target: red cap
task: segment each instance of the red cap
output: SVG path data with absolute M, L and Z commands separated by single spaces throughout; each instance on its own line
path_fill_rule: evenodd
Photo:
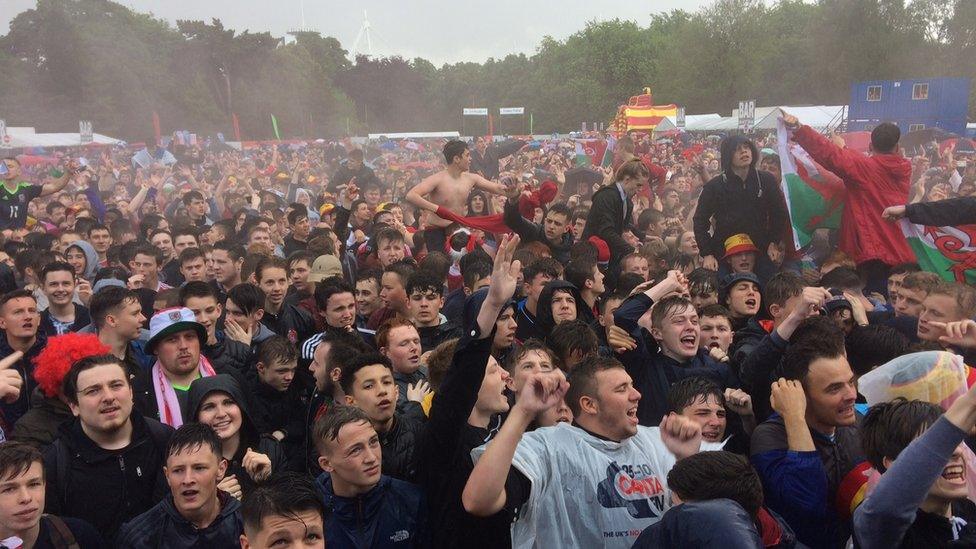
M 592 244 L 597 249 L 597 259 L 599 263 L 607 263 L 610 259 L 610 252 L 608 244 L 602 239 L 595 235 L 588 238 L 588 242 Z

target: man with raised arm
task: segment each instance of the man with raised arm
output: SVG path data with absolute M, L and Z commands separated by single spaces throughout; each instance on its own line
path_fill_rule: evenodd
M 504 194 L 506 186 L 488 180 L 477 174 L 469 172 L 471 157 L 466 143 L 459 140 L 451 140 L 444 145 L 443 152 L 447 167 L 423 180 L 406 194 L 406 200 L 413 205 L 438 215 L 429 217 L 429 225 L 425 233 L 428 251 L 444 251 L 449 226 L 465 213 L 467 199 L 472 189 L 476 188 L 495 194 Z M 503 227 L 493 232 L 506 232 L 498 215 L 497 223 Z
M 517 518 L 512 526 L 512 547 L 630 547 L 643 529 L 657 522 L 673 503 L 665 477 L 676 461 L 698 452 L 702 445 L 700 426 L 674 413 L 664 418 L 659 427 L 638 426 L 637 405 L 641 397 L 623 366 L 616 359 L 591 356 L 575 367 L 567 383 L 560 370 L 530 375 L 517 394 L 516 402 L 498 433 L 490 443 L 471 452 L 477 461 L 461 497 L 466 512 L 486 518 L 505 508 Z M 528 426 L 539 414 L 561 403 L 564 397 L 576 421 L 526 433 Z M 716 443 L 707 449 L 721 448 Z

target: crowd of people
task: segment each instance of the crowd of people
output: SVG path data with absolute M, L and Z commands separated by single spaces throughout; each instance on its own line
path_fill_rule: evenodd
M 581 547 L 976 547 L 976 485 L 972 481 L 976 394 L 965 363 L 976 356 L 976 289 L 920 268 L 896 220 L 957 226 L 976 221 L 976 161 L 937 144 L 910 158 L 900 149 L 898 126 L 883 123 L 872 131 L 870 155 L 852 150 L 783 113 L 793 141 L 844 182 L 846 193 L 840 229 L 817 228 L 810 246 L 794 250 L 774 134 L 662 138 L 634 132 L 611 141 L 605 168 L 581 167 L 571 140 L 406 140 L 356 146 L 348 141 L 258 145 L 244 150 L 173 142 L 5 158 L 0 173 L 0 547 L 82 547 Z M 870 403 L 859 392 L 859 378 L 907 363 L 926 372 L 910 379 L 932 390 Z M 964 382 L 949 401 L 941 398 L 951 365 Z

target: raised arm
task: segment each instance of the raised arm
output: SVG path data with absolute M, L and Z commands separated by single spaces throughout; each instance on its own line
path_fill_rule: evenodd
M 51 177 L 42 185 L 40 196 L 44 196 L 52 194 L 62 190 L 67 184 L 70 179 L 79 173 L 75 167 L 73 160 L 69 165 L 64 173 L 59 177 L 55 178 Z
M 436 213 L 438 206 L 424 198 L 436 189 L 439 183 L 438 176 L 435 174 L 424 179 L 418 184 L 408 191 L 405 197 L 406 201 L 413 205 L 425 210 Z
M 478 174 L 470 173 L 470 174 L 475 180 L 475 187 L 490 193 L 500 195 L 504 195 L 507 190 L 506 186 L 500 183 L 491 181 Z
M 484 517 L 490 516 L 502 509 L 507 501 L 505 486 L 508 479 L 517 445 L 528 426 L 539 413 L 559 404 L 563 399 L 568 388 L 568 384 L 559 370 L 549 373 L 538 373 L 531 376 L 517 396 L 516 402 L 495 438 L 487 445 L 484 453 L 477 462 L 466 484 L 462 494 L 462 502 L 465 510 L 475 516 Z

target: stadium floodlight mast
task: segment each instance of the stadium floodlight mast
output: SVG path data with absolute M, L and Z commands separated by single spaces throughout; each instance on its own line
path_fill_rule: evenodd
M 367 11 L 364 9 L 364 17 L 362 25 L 353 44 L 351 51 L 354 53 L 361 51 L 359 49 L 360 42 L 365 38 L 366 46 L 366 55 L 373 56 L 371 33 L 371 26 L 368 19 Z

